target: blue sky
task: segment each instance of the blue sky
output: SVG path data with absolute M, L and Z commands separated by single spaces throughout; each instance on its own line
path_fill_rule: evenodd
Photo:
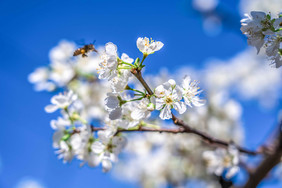
M 202 19 L 200 15 L 193 11 L 190 5 L 190 1 L 178 0 L 174 1 L 126 0 L 116 1 L 112 0 L 104 1 L 85 0 L 79 1 L 71 0 L 67 1 L 43 0 L 26 1 L 20 0 L 11 1 L 0 0 L 0 58 L 0 89 L 1 93 L 0 104 L 1 131 L 0 136 L 0 188 L 14 188 L 22 178 L 31 177 L 41 182 L 46 188 L 107 187 L 137 187 L 134 185 L 116 180 L 108 174 L 103 174 L 99 168 L 92 169 L 87 167 L 80 168 L 77 162 L 65 166 L 55 156 L 51 141 L 52 133 L 49 122 L 55 115 L 46 114 L 43 109 L 49 102 L 51 95 L 44 92 L 38 93 L 33 90 L 32 86 L 27 80 L 27 75 L 37 67 L 48 64 L 48 54 L 50 49 L 56 45 L 62 39 L 91 42 L 95 40 L 98 45 L 111 41 L 117 44 L 120 52 L 125 52 L 133 57 L 139 54 L 135 43 L 138 36 L 148 36 L 163 42 L 166 46 L 156 55 L 152 56 L 146 71 L 150 73 L 157 73 L 161 67 L 168 67 L 173 71 L 185 65 L 200 68 L 204 66 L 204 62 L 210 58 L 228 59 L 247 47 L 246 40 L 239 32 L 239 25 L 238 1 L 232 0 L 221 3 L 220 7 L 231 14 L 232 23 L 226 22 L 228 27 L 224 27 L 220 35 L 213 37 L 207 36 L 202 28 Z M 252 148 L 258 146 L 275 125 L 279 106 L 271 110 L 261 110 L 255 101 L 244 103 L 244 114 L 243 119 L 245 124 L 249 125 L 245 132 L 248 138 L 246 145 Z

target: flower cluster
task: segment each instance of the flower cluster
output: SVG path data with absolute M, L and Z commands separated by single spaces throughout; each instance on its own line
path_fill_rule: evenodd
M 142 62 L 138 57 L 135 61 L 124 53 L 119 58 L 116 44 L 108 42 L 103 49 L 99 49 L 97 54 L 89 56 L 86 61 L 78 57 L 71 57 L 72 51 L 76 48 L 72 43 L 63 42 L 57 47 L 51 50 L 50 56 L 52 63 L 49 68 L 41 68 L 37 70 L 29 76 L 29 80 L 36 85 L 36 89 L 52 91 L 56 88 L 65 87 L 70 91 L 61 93 L 51 98 L 51 104 L 45 107 L 46 112 L 51 113 L 60 109 L 62 116 L 57 119 L 51 121 L 51 126 L 55 131 L 53 138 L 53 145 L 59 155 L 65 162 L 70 161 L 75 157 L 87 163 L 91 166 L 96 166 L 101 163 L 104 171 L 110 170 L 113 162 L 117 161 L 117 156 L 124 147 L 126 143 L 126 138 L 120 133 L 127 130 L 137 130 L 142 127 L 161 127 L 159 126 L 150 124 L 156 120 L 150 118 L 152 110 L 160 110 L 160 119 L 168 119 L 172 117 L 171 110 L 173 108 L 183 114 L 186 110 L 186 105 L 191 106 L 199 106 L 203 105 L 203 101 L 198 96 L 201 92 L 196 81 L 191 82 L 190 77 L 186 76 L 183 80 L 181 87 L 177 85 L 173 79 L 155 88 L 154 93 L 148 93 L 148 88 L 144 90 L 135 89 L 134 85 L 130 86 L 130 76 L 136 72 L 140 72 L 145 65 L 143 63 L 147 56 L 159 50 L 163 47 L 163 43 L 145 38 L 137 38 L 137 46 L 143 54 Z M 104 127 L 92 127 L 89 122 L 100 120 Z M 97 64 L 87 66 L 84 64 Z
M 117 131 L 116 127 L 107 127 L 107 129 L 98 131 L 97 136 L 93 134 L 93 131 L 91 126 L 87 124 L 87 121 L 82 118 L 79 114 L 79 110 L 75 104 L 79 101 L 76 95 L 71 91 L 64 94 L 55 95 L 51 100 L 51 105 L 46 106 L 45 110 L 49 113 L 53 112 L 57 109 L 62 109 L 62 117 L 60 117 L 56 120 L 51 120 L 51 126 L 55 131 L 53 138 L 53 147 L 57 149 L 56 153 L 57 153 L 59 158 L 62 158 L 64 162 L 69 162 L 75 157 L 80 160 L 84 161 L 83 163 L 87 162 L 89 166 L 98 166 L 101 162 L 104 172 L 109 171 L 112 167 L 112 162 L 115 162 L 117 160 L 117 156 L 125 146 L 126 141 L 125 137 L 119 135 L 115 135 Z
M 208 167 L 207 170 L 210 173 L 214 173 L 218 176 L 222 176 L 224 172 L 226 177 L 226 178 L 230 178 L 236 174 L 239 170 L 239 153 L 237 149 L 234 145 L 230 145 L 227 150 L 220 148 L 214 151 L 207 151 L 203 152 L 203 157 Z
M 118 154 L 124 150 L 131 154 L 133 153 L 136 159 L 126 161 L 126 168 L 133 170 L 137 177 L 142 177 L 145 184 L 155 185 L 155 181 L 160 186 L 169 183 L 179 185 L 190 177 L 197 178 L 206 176 L 203 163 L 201 156 L 207 161 L 209 173 L 214 173 L 218 175 L 225 175 L 228 179 L 238 171 L 239 153 L 235 146 L 231 145 L 228 150 L 220 149 L 213 151 L 204 151 L 208 148 L 196 137 L 184 134 L 154 134 L 150 133 L 130 137 L 125 134 L 134 131 L 140 131 L 144 128 L 149 131 L 162 132 L 162 128 L 175 128 L 176 125 L 167 125 L 168 121 L 161 121 L 173 118 L 173 110 L 178 111 L 182 120 L 188 123 L 191 127 L 208 133 L 215 137 L 227 140 L 234 140 L 237 144 L 242 141 L 240 125 L 241 107 L 235 100 L 224 97 L 223 91 L 227 87 L 215 88 L 225 80 L 215 77 L 211 68 L 198 78 L 205 80 L 209 90 L 206 96 L 210 102 L 204 107 L 205 101 L 199 97 L 202 92 L 198 86 L 200 82 L 191 80 L 190 76 L 181 74 L 175 75 L 176 79 L 169 79 L 172 75 L 162 76 L 158 75 L 150 79 L 151 83 L 146 83 L 141 74 L 145 65 L 146 58 L 163 47 L 163 43 L 146 38 L 138 38 L 136 44 L 144 57 L 133 59 L 124 53 L 119 55 L 117 46 L 110 42 L 103 47 L 97 49 L 99 53 L 92 53 L 86 58 L 72 56 L 76 46 L 66 41 L 62 42 L 50 52 L 50 66 L 39 68 L 29 76 L 30 82 L 34 83 L 36 90 L 56 91 L 54 89 L 63 89 L 69 91 L 54 96 L 51 100 L 51 104 L 45 107 L 46 112 L 51 113 L 60 110 L 61 116 L 56 120 L 52 120 L 50 124 L 55 131 L 53 138 L 53 145 L 59 157 L 65 162 L 69 162 L 74 158 L 81 160 L 84 165 L 95 166 L 102 165 L 104 173 L 112 169 L 112 163 L 118 161 Z M 279 21 L 270 18 L 256 12 L 243 21 L 242 31 L 248 35 L 250 44 L 256 46 L 259 51 L 262 46 L 266 46 L 266 52 L 269 56 L 273 57 L 280 53 L 280 49 L 277 45 L 281 38 Z M 277 67 L 282 61 L 274 58 Z M 208 182 L 214 181 L 207 177 L 204 179 Z M 159 111 L 159 118 L 153 111 Z M 262 44 L 261 36 L 265 36 Z M 176 77 L 181 75 L 181 80 Z M 203 106 L 202 108 L 191 108 L 196 107 Z M 136 80 L 140 81 L 137 85 Z M 214 79 L 214 83 L 210 83 Z
M 266 50 L 266 54 L 270 59 L 272 64 L 275 64 L 276 68 L 282 66 L 282 14 L 280 13 L 277 18 L 271 18 L 271 15 L 263 12 L 257 11 L 253 11 L 249 14 L 245 14 L 246 18 L 241 20 L 242 25 L 241 30 L 248 38 L 248 44 L 256 47 L 258 54 L 260 50 L 264 45 Z
M 181 114 L 183 114 L 186 110 L 186 105 L 187 105 L 192 108 L 192 105 L 197 106 L 201 106 L 204 104 L 204 100 L 200 99 L 198 95 L 202 92 L 197 85 L 199 84 L 195 81 L 191 82 L 191 78 L 187 76 L 185 76 L 182 82 L 182 83 L 181 87 L 177 85 L 175 81 L 171 79 L 163 84 L 159 86 L 155 89 L 156 103 L 156 109 L 161 111 L 160 116 L 161 119 L 168 119 L 172 118 L 171 108 L 176 110 Z M 180 100 L 184 99 L 184 102 Z

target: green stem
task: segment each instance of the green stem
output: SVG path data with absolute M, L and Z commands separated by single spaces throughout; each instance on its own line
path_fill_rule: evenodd
M 130 66 L 133 67 L 133 65 L 129 63 L 122 61 L 121 64 L 125 64 Z
M 128 70 L 133 68 L 129 67 L 118 67 L 118 69 L 128 69 Z
M 141 97 L 139 98 L 126 101 L 127 102 L 131 102 L 140 100 L 144 98 L 145 97 Z
M 147 54 L 143 54 L 142 62 L 141 60 L 140 66 L 142 66 L 144 61 L 148 55 Z
M 140 91 L 136 89 L 131 88 L 127 88 L 127 90 L 129 90 L 137 92 L 144 95 L 144 92 Z

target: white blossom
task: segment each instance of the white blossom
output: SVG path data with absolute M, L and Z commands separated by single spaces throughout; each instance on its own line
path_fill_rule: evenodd
M 48 82 L 50 72 L 48 68 L 46 67 L 40 67 L 35 70 L 35 71 L 30 74 L 29 73 L 28 79 L 31 83 L 35 84 L 35 90 L 38 91 L 46 90 L 48 91 L 52 91 L 56 88 L 55 84 L 49 81 Z
M 58 158 L 60 159 L 64 159 L 63 160 L 64 163 L 69 162 L 73 159 L 74 155 L 74 154 L 71 149 L 67 142 L 66 142 L 62 140 L 59 143 L 59 150 L 56 151 L 56 154 L 58 154 Z
M 205 101 L 199 98 L 199 94 L 203 91 L 201 90 L 199 90 L 198 83 L 197 81 L 191 81 L 191 78 L 189 76 L 185 76 L 182 82 L 182 94 L 186 105 L 192 107 L 192 104 L 197 107 L 200 106 L 204 105 Z
M 162 119 L 168 119 L 172 118 L 172 116 L 171 109 L 174 108 L 181 114 L 182 114 L 186 111 L 186 107 L 184 103 L 185 102 L 179 101 L 182 99 L 182 95 L 181 90 L 179 86 L 175 84 L 175 81 L 171 79 L 172 80 L 170 80 L 162 85 L 158 86 L 155 90 L 156 102 L 156 109 L 161 111 L 159 117 Z
M 247 35 L 249 45 L 254 46 L 257 48 L 257 52 L 259 53 L 261 47 L 263 46 L 264 42 L 264 35 L 262 29 L 264 29 L 264 28 L 268 29 L 268 22 L 266 14 L 263 12 L 257 11 L 253 11 L 249 14 L 245 14 L 246 18 L 242 19 L 241 22 L 242 26 L 241 29 L 242 33 Z
M 134 109 L 131 114 L 131 117 L 136 120 L 146 119 L 147 118 L 151 115 L 151 111 L 155 110 L 154 109 L 154 104 L 152 103 L 150 103 L 149 99 L 145 98 L 142 99 L 142 100 L 138 102 L 137 108 Z
M 104 172 L 108 172 L 112 167 L 112 162 L 114 162 L 117 160 L 117 156 L 121 151 L 124 147 L 126 143 L 126 141 L 124 137 L 116 136 L 114 136 L 115 132 L 115 129 L 110 128 L 103 131 L 98 131 L 99 141 L 95 141 L 91 146 L 91 150 L 96 154 L 100 156 L 97 162 L 102 164 L 103 170 Z
M 278 31 L 271 36 L 270 36 L 266 45 L 266 53 L 269 58 L 272 62 L 270 63 L 275 64 L 275 67 L 278 68 L 281 66 L 282 66 L 282 17 L 280 17 L 275 20 L 273 24 L 274 29 Z
M 49 56 L 51 61 L 54 62 L 68 62 L 71 56 L 72 57 L 73 55 L 74 50 L 75 52 L 76 47 L 74 43 L 72 42 L 67 41 L 65 40 L 61 40 L 58 45 L 50 50 Z
M 58 119 L 56 120 L 52 120 L 50 123 L 52 129 L 57 130 L 66 129 L 64 128 L 71 125 L 71 123 L 69 119 L 61 118 L 63 117 L 58 117 Z
M 163 46 L 164 44 L 163 43 L 159 41 L 155 41 L 146 37 L 145 38 L 139 37 L 137 40 L 137 46 L 138 48 L 144 55 L 148 55 L 154 53 L 156 51 L 160 50 Z
M 122 128 L 127 129 L 137 126 L 140 122 L 140 119 L 135 119 L 135 116 L 132 116 L 133 111 L 137 108 L 136 103 L 130 102 L 127 103 L 123 105 L 122 106 L 122 112 L 120 120 L 119 120 L 120 122 L 118 126 Z
M 69 92 L 62 94 L 56 95 L 51 98 L 51 102 L 52 104 L 45 107 L 45 111 L 48 113 L 51 113 L 57 110 L 58 109 L 64 109 L 71 105 L 77 98 L 77 95 L 72 92 L 74 91 L 69 91 Z
M 108 92 L 107 97 L 105 100 L 105 106 L 107 110 L 112 110 L 117 108 L 118 106 L 119 108 L 120 101 L 117 94 L 115 93 L 109 93 Z
M 131 72 L 127 69 L 122 69 L 122 68 L 118 70 L 118 72 L 117 76 L 110 80 L 112 90 L 114 91 L 112 92 L 123 92 L 128 83 L 128 81 L 131 75 Z M 128 54 L 123 53 L 121 57 L 121 61 L 124 62 L 131 64 L 134 60 L 127 55 Z M 126 65 L 124 66 L 128 67 L 128 65 Z
M 205 151 L 203 154 L 203 159 L 204 159 L 206 163 L 208 168 L 207 169 L 209 173 L 214 173 L 219 176 L 223 175 L 223 174 L 226 169 L 226 175 L 225 173 L 226 178 L 230 178 L 236 174 L 239 170 L 239 152 L 237 148 L 233 145 L 229 145 L 228 150 L 223 149 L 219 148 L 214 151 Z
M 98 71 L 99 77 L 99 79 L 107 79 L 109 80 L 117 76 L 117 68 L 118 64 L 117 55 L 117 46 L 114 44 L 110 42 L 105 45 L 105 50 L 103 54 L 101 56 L 102 61 L 99 65 Z
M 64 62 L 54 61 L 53 63 L 52 61 L 51 68 L 52 70 L 50 74 L 49 79 L 53 81 L 59 86 L 61 87 L 65 85 L 71 81 L 75 75 L 75 71 L 70 63 Z

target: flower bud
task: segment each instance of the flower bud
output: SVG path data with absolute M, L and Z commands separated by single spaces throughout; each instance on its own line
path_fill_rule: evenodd
M 153 103 L 149 103 L 147 106 L 147 110 L 152 111 L 155 109 L 155 105 Z
M 176 84 L 175 80 L 171 79 L 167 81 L 169 82 L 169 83 L 173 88 Z

